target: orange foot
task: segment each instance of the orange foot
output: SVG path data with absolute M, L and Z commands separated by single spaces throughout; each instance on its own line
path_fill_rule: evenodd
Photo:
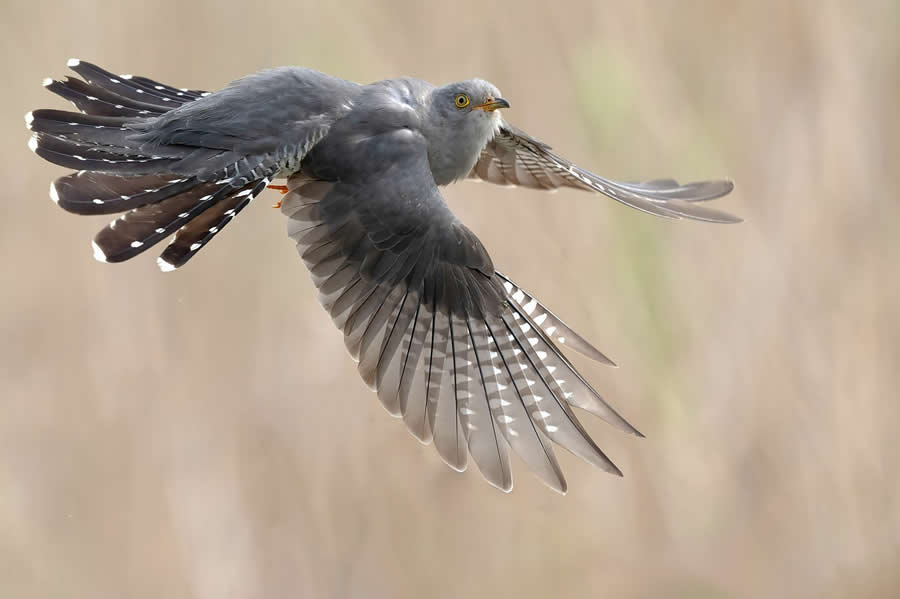
M 283 195 L 289 191 L 287 186 L 283 185 L 267 185 L 267 188 L 277 190 Z M 282 204 L 281 199 L 277 203 L 273 204 L 272 208 L 280 208 Z

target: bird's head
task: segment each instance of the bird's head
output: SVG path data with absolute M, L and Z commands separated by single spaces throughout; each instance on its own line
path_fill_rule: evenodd
M 496 86 L 484 80 L 473 79 L 444 85 L 432 91 L 428 105 L 427 134 L 429 141 L 429 158 L 435 180 L 438 184 L 445 184 L 467 176 L 484 148 L 500 127 L 502 121 L 498 108 L 509 108 L 509 103 L 503 98 Z

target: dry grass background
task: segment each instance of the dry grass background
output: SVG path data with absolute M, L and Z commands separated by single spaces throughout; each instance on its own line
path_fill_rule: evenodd
M 0 597 L 685 597 L 883 597 L 900 595 L 900 440 L 900 303 L 898 221 L 900 112 L 900 9 L 895 2 L 558 1 L 509 4 L 468 0 L 440 3 L 212 2 L 5 2 L 2 8 L 0 302 Z M 564 454 L 571 492 L 556 496 L 519 467 L 513 495 L 497 493 L 473 471 L 456 475 L 391 419 L 362 385 L 284 232 L 283 218 L 263 198 L 182 272 L 162 276 L 149 254 L 121 266 L 94 263 L 88 242 L 105 218 L 77 218 L 56 208 L 45 196 L 49 181 L 65 172 L 29 154 L 21 115 L 33 108 L 65 105 L 40 87 L 42 77 L 63 75 L 69 55 L 181 85 L 213 89 L 242 74 L 274 64 L 303 64 L 363 82 L 407 73 L 441 82 L 478 75 L 496 82 L 513 105 L 506 117 L 591 169 L 621 179 L 733 177 L 739 188 L 719 205 L 747 218 L 739 227 L 663 221 L 572 190 L 551 196 L 464 183 L 445 192 L 455 211 L 478 233 L 498 264 L 620 363 L 618 371 L 583 364 L 586 376 L 648 435 L 644 440 L 627 437 L 589 417 L 586 424 L 627 475 L 618 480 Z

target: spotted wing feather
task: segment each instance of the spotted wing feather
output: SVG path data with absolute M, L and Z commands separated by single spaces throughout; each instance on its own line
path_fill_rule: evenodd
M 641 183 L 623 183 L 600 177 L 555 154 L 550 146 L 507 124 L 503 124 L 492 140 L 487 144 L 469 177 L 503 185 L 509 185 L 548 190 L 567 187 L 597 192 L 638 210 L 668 218 L 685 218 L 710 222 L 728 223 L 741 222 L 739 218 L 697 203 L 719 198 L 733 191 L 733 182 L 724 180 L 695 182 L 680 184 L 670 178 Z
M 466 469 L 470 456 L 488 482 L 507 492 L 513 484 L 509 455 L 510 448 L 549 486 L 564 493 L 567 485 L 551 446 L 555 443 L 611 473 L 620 472 L 585 432 L 571 407 L 578 406 L 599 414 L 620 428 L 636 433 L 578 374 L 557 348 L 558 337 L 569 334 L 573 347 L 600 361 L 609 360 L 496 270 L 481 242 L 452 215 L 430 176 L 424 142 L 417 134 L 390 131 L 371 135 L 358 135 L 343 143 L 329 139 L 311 153 L 302 173 L 290 178 L 281 210 L 289 217 L 288 229 L 319 290 L 320 300 L 344 335 L 347 349 L 358 362 L 359 373 L 391 414 L 403 418 L 411 432 L 424 443 L 433 442 L 443 460 L 456 470 Z M 389 152 L 388 168 L 355 174 L 350 165 L 368 153 Z M 336 167 L 346 174 L 340 180 L 327 178 Z

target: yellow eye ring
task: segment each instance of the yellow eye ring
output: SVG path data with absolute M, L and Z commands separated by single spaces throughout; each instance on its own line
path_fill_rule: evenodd
M 465 108 L 470 104 L 470 100 L 468 96 L 464 94 L 457 94 L 454 101 L 456 108 Z

